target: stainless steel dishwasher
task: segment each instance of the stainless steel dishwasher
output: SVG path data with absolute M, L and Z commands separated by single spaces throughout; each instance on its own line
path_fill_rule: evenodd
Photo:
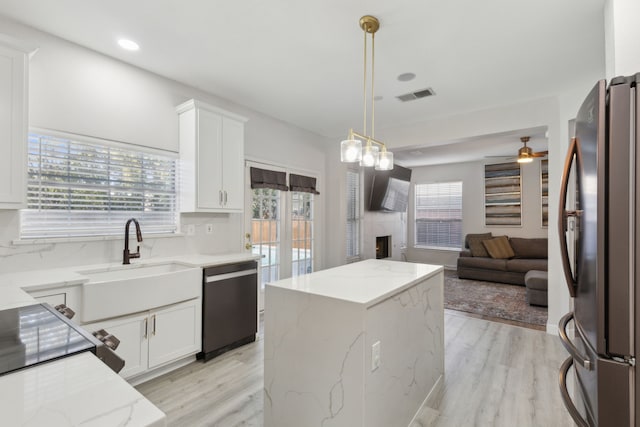
M 257 265 L 255 261 L 204 268 L 203 275 L 202 352 L 197 357 L 206 361 L 234 348 L 255 341 L 257 330 Z

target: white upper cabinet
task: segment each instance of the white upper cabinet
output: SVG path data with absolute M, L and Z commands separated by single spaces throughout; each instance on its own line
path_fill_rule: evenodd
M 235 114 L 195 100 L 190 100 L 177 107 L 180 127 L 180 163 L 181 177 L 180 208 L 181 212 L 239 212 L 243 211 L 244 195 L 244 124 L 247 119 Z
M 28 102 L 28 74 L 29 52 L 34 50 L 8 37 L 0 35 L 0 209 L 20 209 L 26 207 L 27 151 Z

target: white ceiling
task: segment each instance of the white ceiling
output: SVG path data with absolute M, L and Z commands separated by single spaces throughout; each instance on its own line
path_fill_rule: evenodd
M 384 98 L 376 104 L 376 130 L 558 94 L 569 84 L 576 70 L 602 67 L 603 52 L 593 52 L 587 32 L 602 31 L 603 0 L 449 0 L 361 0 L 355 1 L 333 0 L 312 1 L 290 0 L 108 0 L 1 0 L 0 14 L 156 73 L 202 89 L 318 134 L 333 138 L 343 136 L 350 127 L 358 128 L 362 120 L 362 62 L 363 34 L 357 22 L 364 13 L 379 17 L 381 28 L 376 35 L 376 94 Z M 432 86 L 436 96 L 402 104 L 395 96 Z M 120 37 L 130 38 L 141 44 L 140 52 L 125 52 L 115 44 Z M 396 76 L 407 71 L 418 75 L 410 82 L 399 82 Z M 513 145 L 516 151 L 519 145 L 518 134 Z
M 529 135 L 530 139 L 527 144 L 535 152 L 548 151 L 548 140 L 546 135 L 547 127 L 534 127 L 536 128 L 523 129 L 497 134 L 477 136 L 457 141 L 447 141 L 439 145 L 417 146 L 398 148 L 393 148 L 394 160 L 405 167 L 412 167 L 483 160 L 489 163 L 497 163 L 516 160 L 518 151 L 523 145 L 519 138 Z

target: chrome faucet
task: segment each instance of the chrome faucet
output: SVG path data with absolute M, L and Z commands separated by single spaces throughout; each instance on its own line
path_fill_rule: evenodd
M 130 264 L 130 258 L 140 258 L 140 246 L 137 246 L 137 250 L 136 253 L 130 253 L 129 248 L 129 227 L 131 222 L 135 224 L 136 232 L 137 242 L 143 242 L 141 230 L 138 222 L 135 218 L 131 218 L 126 222 L 125 229 L 125 236 L 123 256 L 123 264 Z

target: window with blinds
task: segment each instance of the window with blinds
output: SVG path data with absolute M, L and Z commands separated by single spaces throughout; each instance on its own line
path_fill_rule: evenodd
M 175 233 L 177 228 L 176 183 L 176 158 L 168 153 L 76 136 L 64 137 L 30 133 L 28 140 L 28 178 L 27 209 L 21 210 L 21 239 L 60 237 L 122 235 L 127 218 L 135 217 L 139 222 L 144 234 Z
M 460 249 L 462 245 L 462 182 L 449 182 L 445 183 L 415 184 L 415 245 L 418 246 L 439 249 Z
M 358 171 L 348 170 L 346 177 L 347 210 L 346 233 L 346 254 L 348 261 L 360 258 L 360 232 L 361 214 L 360 191 L 360 176 Z

